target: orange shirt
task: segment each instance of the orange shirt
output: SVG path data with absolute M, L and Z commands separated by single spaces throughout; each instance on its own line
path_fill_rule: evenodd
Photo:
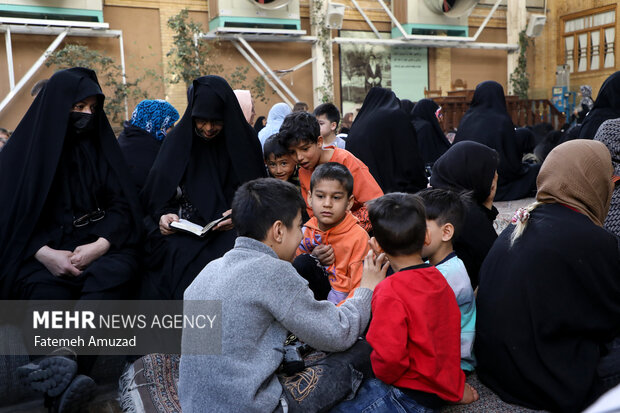
M 353 195 L 355 200 L 351 212 L 358 219 L 361 226 L 368 231 L 371 228 L 366 208 L 364 203 L 382 196 L 383 192 L 365 164 L 345 149 L 335 148 L 332 156 L 329 162 L 337 162 L 347 167 L 353 176 L 354 182 Z M 302 196 L 306 202 L 308 215 L 313 218 L 313 212 L 308 203 L 308 192 L 310 189 L 310 183 L 312 171 L 307 170 L 303 168 L 299 168 L 299 179 L 301 187 Z
M 370 236 L 357 224 L 357 220 L 351 213 L 347 213 L 340 223 L 326 231 L 321 231 L 318 227 L 318 222 L 316 217 L 311 218 L 304 226 L 304 236 L 297 251 L 297 255 L 311 252 L 318 245 L 331 245 L 334 252 L 334 264 L 326 268 L 332 289 L 340 292 L 349 293 L 348 298 L 352 296 L 355 289 L 360 285 L 363 269 L 363 261 L 369 249 L 368 241 Z

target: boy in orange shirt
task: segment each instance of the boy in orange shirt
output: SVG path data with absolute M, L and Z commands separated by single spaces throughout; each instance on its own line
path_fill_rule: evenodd
M 355 289 L 360 285 L 363 268 L 363 261 L 369 249 L 368 242 L 369 236 L 357 223 L 357 219 L 349 212 L 353 202 L 354 178 L 344 165 L 332 161 L 318 167 L 312 175 L 308 197 L 308 202 L 315 215 L 304 225 L 304 235 L 297 252 L 298 256 L 293 264 L 300 274 L 308 280 L 317 300 L 327 300 L 335 304 L 339 304 L 352 295 Z
M 293 112 L 285 118 L 279 132 L 280 140 L 295 156 L 300 167 L 299 172 L 299 178 L 303 197 L 306 201 L 309 217 L 313 216 L 308 200 L 307 195 L 310 189 L 310 182 L 312 173 L 317 166 L 329 162 L 336 162 L 344 165 L 350 172 L 354 179 L 353 194 L 354 199 L 351 209 L 352 214 L 359 220 L 359 224 L 368 232 L 371 228 L 366 208 L 364 204 L 383 195 L 382 191 L 366 165 L 352 154 L 344 149 L 329 147 L 323 149 L 323 138 L 320 134 L 320 127 L 318 121 L 313 115 L 306 112 Z

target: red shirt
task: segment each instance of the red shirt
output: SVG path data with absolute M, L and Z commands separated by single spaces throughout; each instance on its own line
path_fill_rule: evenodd
M 391 385 L 435 394 L 444 400 L 455 402 L 462 398 L 464 390 L 465 376 L 460 366 L 460 326 L 461 314 L 453 291 L 441 273 L 434 267 L 424 264 L 403 270 L 388 277 L 375 288 L 372 299 L 372 318 L 366 338 L 372 347 L 371 360 L 373 370 L 377 378 Z

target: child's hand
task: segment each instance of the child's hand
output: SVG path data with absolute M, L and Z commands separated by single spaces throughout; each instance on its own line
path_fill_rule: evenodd
M 377 258 L 374 253 L 371 249 L 364 260 L 364 267 L 361 281 L 360 288 L 366 288 L 373 290 L 381 281 L 385 279 L 389 264 L 385 253 L 381 253 Z
M 316 246 L 311 253 L 311 255 L 315 256 L 324 266 L 328 266 L 333 264 L 335 260 L 335 256 L 333 248 L 331 245 L 321 245 Z
M 213 229 L 213 230 L 220 231 L 226 231 L 234 228 L 234 226 L 232 222 L 232 218 L 227 218 L 216 225 Z M 232 213 L 232 209 L 229 209 L 222 214 L 222 216 L 230 215 Z

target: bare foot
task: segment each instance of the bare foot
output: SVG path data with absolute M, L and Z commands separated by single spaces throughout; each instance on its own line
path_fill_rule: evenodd
M 477 391 L 477 390 L 467 383 L 465 383 L 464 392 L 462 399 L 456 404 L 469 404 L 479 399 L 479 395 Z

